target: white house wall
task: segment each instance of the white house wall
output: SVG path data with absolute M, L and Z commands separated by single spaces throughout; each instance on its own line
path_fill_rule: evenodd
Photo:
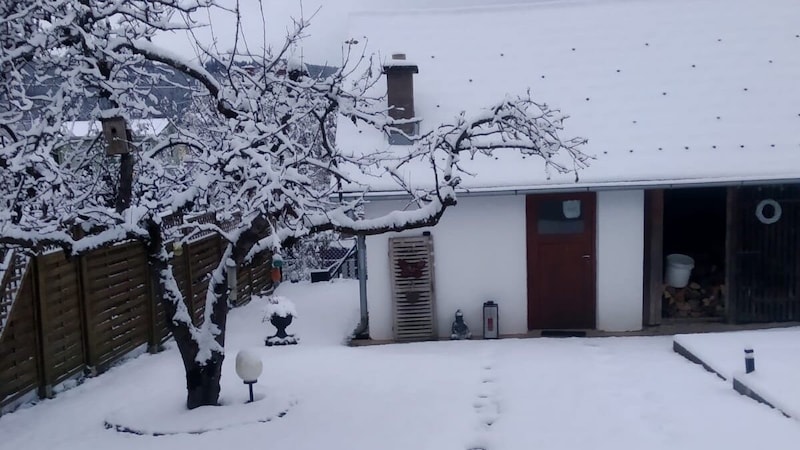
M 602 191 L 597 193 L 597 303 L 597 328 L 606 331 L 627 331 L 642 329 L 644 230 L 644 193 L 641 189 L 628 191 Z
M 484 301 L 493 300 L 499 303 L 500 317 L 499 322 L 500 332 L 504 334 L 527 332 L 526 313 L 527 309 L 525 223 L 525 196 L 460 197 L 457 206 L 447 210 L 439 224 L 432 228 L 367 238 L 368 282 L 368 295 L 371 338 L 376 339 L 393 339 L 392 310 L 388 249 L 388 238 L 394 236 L 419 235 L 424 231 L 430 231 L 433 237 L 435 269 L 436 317 L 440 337 L 448 337 L 456 309 L 461 309 L 469 326 L 475 335 L 480 336 L 482 329 L 482 305 Z M 392 201 L 376 201 L 367 206 L 367 214 L 372 217 L 402 207 L 405 203 Z
M 424 231 L 430 231 L 433 237 L 435 269 L 436 319 L 439 337 L 448 337 L 456 309 L 462 309 L 466 321 L 475 335 L 480 336 L 482 329 L 482 303 L 491 299 L 499 303 L 501 335 L 527 333 L 527 296 L 525 196 L 461 197 L 457 206 L 447 210 L 436 227 L 367 237 L 368 293 L 371 338 L 379 340 L 393 339 L 391 287 L 388 253 L 388 239 L 393 236 L 419 235 Z M 642 324 L 644 195 L 642 190 L 598 192 L 597 198 L 597 329 L 611 331 L 639 330 Z M 378 200 L 367 205 L 367 216 L 373 217 L 404 207 L 402 201 Z

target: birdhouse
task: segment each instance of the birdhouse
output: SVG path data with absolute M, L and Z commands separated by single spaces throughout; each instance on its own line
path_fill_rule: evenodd
M 120 117 L 114 117 L 110 118 L 105 118 L 101 119 L 104 137 L 107 143 L 106 150 L 106 154 L 109 156 L 129 153 L 128 138 L 126 128 L 126 122 L 124 118 Z

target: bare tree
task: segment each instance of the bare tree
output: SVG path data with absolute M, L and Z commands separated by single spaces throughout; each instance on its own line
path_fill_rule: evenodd
M 244 264 L 263 251 L 279 253 L 287 244 L 325 230 L 367 235 L 434 225 L 455 201 L 463 173 L 460 164 L 461 155 L 515 151 L 542 157 L 547 170 L 576 173 L 588 160 L 579 149 L 585 139 L 561 139 L 563 116 L 525 95 L 504 99 L 471 117 L 464 113 L 418 137 L 401 156 L 390 151 L 356 154 L 338 148 L 331 138 L 335 120 L 345 120 L 386 133 L 399 132 L 404 122 L 390 118 L 383 97 L 369 95 L 380 73 L 372 70 L 376 62 L 347 43 L 341 67 L 328 77 L 312 76 L 288 55 L 308 24 L 300 21 L 281 49 L 252 51 L 239 42 L 226 53 L 197 41 L 203 58 L 224 69 L 211 72 L 203 65 L 155 46 L 151 40 L 159 32 L 194 29 L 194 14 L 211 9 L 238 18 L 238 8 L 226 9 L 209 0 L 114 1 L 110 0 L 1 0 L 0 5 L 0 131 L 0 242 L 36 249 L 56 245 L 73 254 L 130 238 L 145 244 L 152 276 L 158 280 L 156 294 L 167 309 L 168 324 L 182 356 L 186 374 L 188 408 L 218 404 L 229 299 L 227 263 Z M 174 132 L 149 146 L 134 146 L 133 154 L 116 162 L 124 174 L 136 173 L 127 189 L 91 163 L 61 164 L 54 155 L 69 140 L 61 126 L 88 108 L 96 119 L 118 116 L 128 119 L 158 115 L 152 87 L 175 81 L 167 75 L 175 70 L 195 81 L 184 88 L 195 91 L 195 105 Z M 211 224 L 195 224 L 184 240 L 198 232 L 215 231 L 227 245 L 209 283 L 203 324 L 194 326 L 170 266 L 171 251 L 163 216 L 193 210 L 215 210 L 233 227 L 223 230 Z M 378 168 L 409 193 L 414 208 L 367 220 L 358 216 L 368 189 L 343 201 L 338 194 L 341 183 L 355 183 Z M 421 192 L 406 185 L 398 171 L 407 163 L 428 160 L 431 189 Z M 189 150 L 183 165 L 168 168 L 163 155 L 178 145 Z

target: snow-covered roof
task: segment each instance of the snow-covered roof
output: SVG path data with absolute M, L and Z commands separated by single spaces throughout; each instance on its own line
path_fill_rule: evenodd
M 169 119 L 163 118 L 152 118 L 148 119 L 136 119 L 130 120 L 128 125 L 134 135 L 146 137 L 159 135 L 169 124 Z M 63 124 L 64 131 L 73 137 L 78 138 L 92 137 L 102 132 L 102 126 L 100 121 L 70 121 Z
M 524 93 L 529 87 L 534 98 L 569 115 L 563 135 L 589 138 L 584 151 L 597 157 L 588 169 L 581 171 L 578 186 L 639 185 L 800 179 L 800 0 L 589 0 L 550 2 L 541 4 L 391 13 L 362 13 L 351 16 L 349 38 L 368 37 L 368 51 L 379 52 L 384 60 L 400 49 L 420 66 L 414 82 L 416 115 L 422 118 L 422 129 L 450 120 L 462 110 L 475 112 L 502 99 L 507 94 Z M 554 175 L 548 181 L 540 159 L 511 155 L 497 159 L 481 156 L 467 164 L 479 174 L 463 180 L 463 187 L 475 190 L 575 187 L 575 175 Z M 337 143 L 364 153 L 388 147 L 385 139 L 340 120 Z M 424 185 L 430 180 L 430 169 L 422 162 L 405 170 L 406 178 Z M 365 179 L 375 191 L 395 189 L 391 178 Z M 386 90 L 385 79 L 375 89 Z

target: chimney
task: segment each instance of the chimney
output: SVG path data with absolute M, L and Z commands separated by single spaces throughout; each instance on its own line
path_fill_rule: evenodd
M 396 119 L 411 119 L 415 117 L 414 102 L 413 75 L 418 73 L 418 66 L 407 61 L 405 53 L 393 53 L 390 61 L 385 64 L 383 69 L 387 77 L 387 97 L 390 117 Z M 409 136 L 414 136 L 418 134 L 419 125 L 418 121 L 413 123 L 401 124 L 396 127 Z M 411 140 L 399 133 L 395 132 L 389 135 L 389 143 L 396 145 L 411 145 Z

